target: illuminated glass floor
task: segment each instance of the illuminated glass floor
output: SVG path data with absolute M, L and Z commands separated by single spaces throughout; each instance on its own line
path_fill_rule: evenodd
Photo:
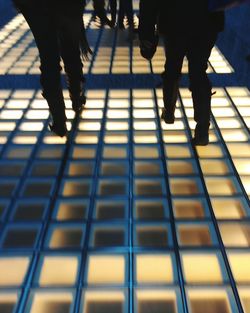
M 164 62 L 163 47 L 160 46 L 151 65 L 140 57 L 136 41 L 133 47 L 128 44 L 126 31 L 98 29 L 91 20 L 91 14 L 85 14 L 89 40 L 94 51 L 93 59 L 84 67 L 88 82 L 87 103 L 79 119 L 75 119 L 66 90 L 68 125 L 71 130 L 68 139 L 59 139 L 48 131 L 48 110 L 38 85 L 27 89 L 26 82 L 32 84 L 39 71 L 38 55 L 30 32 L 21 16 L 16 17 L 0 31 L 0 81 L 7 86 L 12 81 L 16 88 L 0 88 L 0 313 L 7 313 L 176 313 L 250 313 L 250 122 L 250 91 L 242 86 L 223 85 L 223 81 L 215 88 L 216 92 L 212 102 L 213 117 L 210 133 L 211 143 L 206 147 L 194 148 L 190 142 L 194 126 L 191 97 L 187 86 L 181 86 L 175 125 L 165 125 L 159 118 L 159 112 L 163 104 L 161 90 L 155 87 L 157 81 L 155 73 L 160 73 Z M 215 47 L 210 60 L 209 73 L 233 75 L 233 69 L 219 50 Z M 133 82 L 133 86 L 125 88 L 126 82 Z M 187 68 L 185 63 L 183 69 L 184 76 Z

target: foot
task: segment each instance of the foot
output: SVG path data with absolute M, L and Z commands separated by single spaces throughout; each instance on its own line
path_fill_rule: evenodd
M 57 122 L 53 122 L 53 124 L 49 124 L 49 129 L 57 135 L 61 137 L 62 137 L 66 136 L 67 132 L 67 127 L 65 122 L 59 122 L 61 123 Z
M 208 145 L 209 141 L 209 127 L 204 127 L 197 125 L 195 129 L 194 136 L 192 139 L 192 141 L 193 145 L 200 146 L 204 146 Z
M 85 97 L 84 93 L 81 93 L 79 97 L 75 98 L 73 96 L 71 100 L 72 102 L 72 109 L 76 112 L 74 113 L 78 113 L 82 110 L 83 106 L 86 102 L 86 95 Z
M 173 124 L 175 120 L 175 118 L 174 113 L 171 113 L 166 110 L 166 108 L 163 108 L 162 110 L 161 119 L 163 119 L 165 123 L 169 124 Z

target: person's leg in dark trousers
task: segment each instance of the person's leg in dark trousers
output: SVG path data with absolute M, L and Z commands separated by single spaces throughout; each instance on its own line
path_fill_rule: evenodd
M 179 82 L 181 76 L 181 72 L 183 61 L 185 54 L 185 50 L 186 42 L 184 38 L 176 36 L 171 38 L 165 39 L 165 52 L 166 56 L 165 69 L 162 74 L 163 88 L 163 98 L 164 106 L 161 117 L 165 122 L 170 124 L 174 123 L 175 116 L 174 115 L 178 94 Z
M 58 10 L 59 29 L 58 33 L 60 45 L 61 53 L 67 78 L 67 82 L 69 91 L 70 98 L 72 102 L 72 106 L 73 110 L 77 112 L 81 110 L 82 106 L 86 99 L 85 99 L 83 87 L 84 83 L 84 79 L 82 70 L 83 66 L 81 59 L 80 44 L 80 39 L 82 28 L 82 16 L 80 8 L 78 6 L 72 7 L 69 11 L 67 6 L 61 6 Z
M 111 22 L 112 26 L 115 26 L 116 21 L 117 7 L 117 0 L 110 0 L 109 2 L 110 6 L 111 16 Z
M 209 140 L 208 130 L 209 130 L 211 110 L 211 84 L 206 73 L 208 61 L 213 47 L 215 43 L 217 36 L 216 34 L 209 34 L 193 38 L 190 40 L 187 55 L 189 66 L 190 88 L 192 95 L 194 111 L 194 119 L 197 123 L 193 140 L 194 144 L 199 145 L 204 145 L 208 144 Z
M 132 29 L 134 28 L 134 20 L 133 5 L 132 0 L 123 0 L 124 2 L 124 10 L 125 14 L 127 17 L 129 27 Z
M 101 25 L 105 25 L 106 24 L 112 27 L 111 22 L 107 17 L 105 8 L 105 4 L 104 0 L 93 0 L 93 3 L 95 15 L 99 17 L 101 22 Z
M 121 29 L 125 28 L 124 27 L 124 23 L 123 25 L 125 13 L 124 0 L 120 0 L 119 5 L 118 20 L 118 27 Z
M 60 73 L 61 69 L 60 64 L 60 55 L 57 37 L 57 33 L 55 19 L 48 16 L 48 12 L 44 11 L 43 8 L 38 8 L 38 4 L 34 4 L 34 6 L 24 6 L 19 9 L 24 16 L 33 34 L 39 53 L 41 66 L 40 67 L 41 73 L 40 80 L 42 88 L 42 93 L 48 104 L 53 120 L 53 124 L 50 128 L 60 136 L 64 136 L 67 133 L 66 124 L 65 106 L 63 98 Z

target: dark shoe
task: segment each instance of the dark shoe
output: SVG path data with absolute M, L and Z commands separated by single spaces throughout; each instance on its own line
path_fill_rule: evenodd
M 162 110 L 161 119 L 163 119 L 165 123 L 169 124 L 173 124 L 175 120 L 175 117 L 173 112 L 169 112 L 165 109 L 167 108 L 163 108 Z
M 82 92 L 79 97 L 75 97 L 73 96 L 71 97 L 72 105 L 72 109 L 76 112 L 74 113 L 78 113 L 82 110 L 83 106 L 86 102 L 86 95 L 85 97 L 84 92 Z
M 204 146 L 208 145 L 209 141 L 209 126 L 207 127 L 201 126 L 197 124 L 197 125 L 194 132 L 194 138 L 193 136 L 192 141 L 193 145 L 200 146 Z
M 57 135 L 61 137 L 62 137 L 66 136 L 67 132 L 67 128 L 66 123 L 62 121 L 63 122 L 53 122 L 53 124 L 49 124 L 49 129 Z

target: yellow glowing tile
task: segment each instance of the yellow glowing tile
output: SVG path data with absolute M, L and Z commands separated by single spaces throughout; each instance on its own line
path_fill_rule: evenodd
M 233 223 L 220 223 L 219 226 L 220 231 L 224 245 L 228 247 L 249 247 L 250 245 L 250 228 L 249 226 L 245 224 Z
M 218 158 L 223 157 L 223 151 L 221 147 L 217 145 L 210 144 L 210 145 L 202 147 L 203 146 L 196 146 L 197 152 L 200 158 Z
M 12 140 L 13 143 L 18 144 L 35 144 L 37 142 L 38 138 L 38 136 L 27 136 L 22 135 L 18 136 L 15 136 Z
M 78 127 L 80 131 L 99 131 L 101 128 L 101 123 L 99 122 L 80 122 Z
M 228 143 L 227 146 L 232 157 L 250 157 L 250 145 L 247 143 L 239 143 L 241 144 L 235 143 Z
M 151 99 L 146 98 L 144 99 L 133 99 L 133 107 L 138 108 L 149 108 L 154 107 L 154 101 Z
M 230 108 L 226 108 L 224 107 L 220 108 L 214 107 L 216 108 L 212 108 L 212 113 L 213 113 L 215 117 L 234 117 L 236 115 L 234 110 L 233 109 L 229 107 Z M 218 98 L 214 100 L 216 104 L 218 102 Z
M 206 175 L 225 175 L 229 173 L 229 169 L 226 162 L 225 161 L 217 160 L 202 159 L 201 158 L 200 163 L 202 170 L 202 172 Z
M 173 283 L 174 279 L 173 269 L 172 264 L 172 260 L 170 255 L 162 254 L 157 254 L 155 253 L 151 255 L 136 255 L 136 279 L 137 283 L 156 284 L 160 284 Z
M 248 135 L 242 130 L 224 130 L 222 129 L 221 131 L 224 141 L 232 141 L 236 142 L 247 141 L 248 139 Z
M 189 148 L 185 146 L 169 145 L 165 145 L 165 147 L 166 155 L 170 158 L 187 158 L 191 157 L 191 153 Z
M 17 90 L 12 94 L 12 98 L 15 99 L 27 99 L 32 98 L 32 95 L 33 97 L 35 91 L 33 90 Z
M 73 285 L 77 279 L 77 275 L 79 262 L 77 257 L 69 256 L 47 256 L 43 259 L 39 281 L 40 286 L 52 286 L 69 285 Z
M 217 118 L 217 123 L 220 129 L 225 129 L 229 128 L 227 129 L 237 128 L 241 128 L 242 125 L 241 124 L 239 120 L 235 118 L 229 118 L 225 119 L 221 118 Z
M 125 90 L 121 89 L 122 90 L 118 90 L 112 89 L 114 90 L 110 90 L 109 93 L 109 98 L 115 98 L 120 99 L 121 97 L 121 99 L 125 98 L 129 98 L 130 92 L 129 94 L 129 90 Z
M 154 147 L 148 146 L 149 147 L 143 146 L 135 146 L 134 148 L 134 152 L 135 158 L 158 158 L 159 156 L 159 152 L 157 148 L 158 147 Z
M 139 290 L 141 289 L 137 290 L 136 291 L 135 296 L 137 304 L 137 312 L 140 313 L 147 313 L 151 312 L 164 313 L 170 312 L 172 313 L 176 313 L 178 312 L 176 300 L 176 294 L 173 290 L 159 289 Z
M 209 195 L 232 195 L 236 193 L 237 191 L 234 184 L 232 180 L 223 178 L 207 178 L 206 176 L 205 180 Z
M 199 192 L 199 186 L 198 186 L 196 181 L 191 179 L 170 179 L 170 184 L 171 192 L 175 195 L 189 195 L 198 194 Z
M 120 255 L 91 255 L 89 258 L 87 282 L 90 284 L 124 284 L 125 280 L 125 257 Z
M 175 200 L 173 201 L 173 205 L 174 213 L 177 218 L 184 218 L 188 219 L 203 218 L 204 216 L 204 209 L 202 203 L 199 201 L 193 200 L 189 200 L 185 199 L 187 200 Z
M 230 96 L 234 96 L 243 97 L 248 96 L 250 95 L 249 92 L 248 88 L 244 87 L 226 87 L 226 89 L 230 95 Z
M 0 260 L 0 286 L 20 286 L 23 282 L 27 272 L 30 261 L 31 260 L 27 257 L 23 257 L 19 256 L 15 257 L 9 257 L 5 256 L 7 257 L 1 257 Z
M 78 133 L 78 134 L 75 139 L 75 142 L 78 144 L 97 144 L 99 139 L 99 136 L 97 135 L 88 134 L 83 132 L 84 133 Z
M 245 313 L 250 313 L 250 288 L 245 288 L 241 287 L 243 288 L 238 288 L 239 295 L 241 300 L 242 305 Z
M 186 133 L 183 131 L 168 131 L 163 133 L 163 141 L 166 143 L 184 143 L 188 141 L 188 139 Z
M 129 114 L 128 110 L 113 110 L 109 109 L 107 112 L 107 117 L 111 119 L 118 119 L 129 118 Z
M 14 100 L 12 99 L 10 100 L 6 103 L 5 108 L 18 109 L 23 109 L 27 108 L 29 104 L 29 100 Z
M 157 136 L 155 132 L 140 131 L 136 131 L 135 133 L 134 131 L 134 142 L 137 143 L 157 143 L 158 141 L 158 140 Z
M 155 130 L 157 129 L 156 124 L 156 122 L 154 121 L 146 121 L 146 120 L 142 122 L 134 122 L 133 125 L 134 129 L 137 130 Z
M 47 119 L 49 115 L 49 111 L 47 110 L 29 110 L 25 115 L 26 118 L 29 119 Z
M 211 101 L 212 111 L 216 117 L 224 117 L 223 112 L 224 109 L 226 109 L 227 114 L 231 114 L 228 116 L 235 116 L 235 114 L 231 115 L 233 111 L 232 108 L 226 108 L 229 107 L 231 105 L 230 100 L 226 97 L 219 97 L 215 95 L 215 96 L 212 97 Z
M 109 130 L 128 130 L 129 128 L 129 122 L 106 122 L 106 129 Z
M 228 257 L 233 274 L 235 279 L 237 283 L 248 284 L 250 283 L 250 265 L 249 267 L 250 261 L 250 253 L 244 252 L 238 252 L 240 253 L 234 252 L 228 252 Z
M 212 198 L 211 201 L 214 212 L 217 219 L 240 219 L 244 217 L 245 215 L 244 209 L 241 202 L 239 200 L 235 199 L 220 199 Z
M 229 299 L 226 290 L 221 289 L 217 288 L 215 289 L 209 288 L 204 288 L 200 289 L 201 288 L 197 289 L 189 289 L 188 291 L 188 295 L 190 311 L 192 313 L 204 313 L 204 309 L 207 313 L 231 313 L 232 311 L 230 305 Z
M 241 180 L 247 194 L 250 195 L 250 176 L 241 176 Z
M 181 246 L 209 246 L 212 244 L 211 235 L 209 229 L 209 227 L 204 225 L 188 224 L 178 225 L 179 241 Z
M 73 301 L 73 297 L 72 293 L 68 292 L 58 291 L 52 291 L 48 292 L 44 291 L 39 291 L 41 292 L 35 292 L 34 297 L 33 295 L 31 306 L 29 312 L 30 313 L 57 313 L 61 312 L 62 313 L 66 313 L 71 311 L 70 308 Z
M 118 133 L 107 132 L 104 138 L 104 142 L 107 143 L 112 144 L 116 143 L 119 144 L 123 144 L 128 143 L 128 134 L 124 133 L 122 133 L 116 132 Z
M 113 313 L 124 313 L 125 311 L 125 294 L 123 291 L 115 290 L 89 290 L 85 292 L 84 297 L 84 304 L 83 309 L 79 312 L 84 313 L 92 313 L 96 312 L 100 313 L 104 313 L 108 312 Z
M 223 279 L 218 258 L 216 254 L 206 253 L 201 254 L 195 253 L 194 254 L 182 253 L 182 258 L 184 273 L 186 282 L 194 284 L 198 283 L 201 284 L 218 284 L 223 282 Z
M 91 110 L 87 109 L 89 110 L 83 110 L 81 116 L 84 119 L 101 119 L 103 116 L 103 111 L 101 110 Z
M 128 108 L 130 104 L 128 99 L 121 99 L 117 98 L 119 99 L 109 99 L 108 102 L 108 107 L 111 108 Z
M 133 113 L 133 117 L 136 118 L 140 119 L 143 118 L 143 119 L 150 118 L 155 118 L 155 114 L 154 110 L 150 109 L 146 110 L 140 109 L 134 109 Z

